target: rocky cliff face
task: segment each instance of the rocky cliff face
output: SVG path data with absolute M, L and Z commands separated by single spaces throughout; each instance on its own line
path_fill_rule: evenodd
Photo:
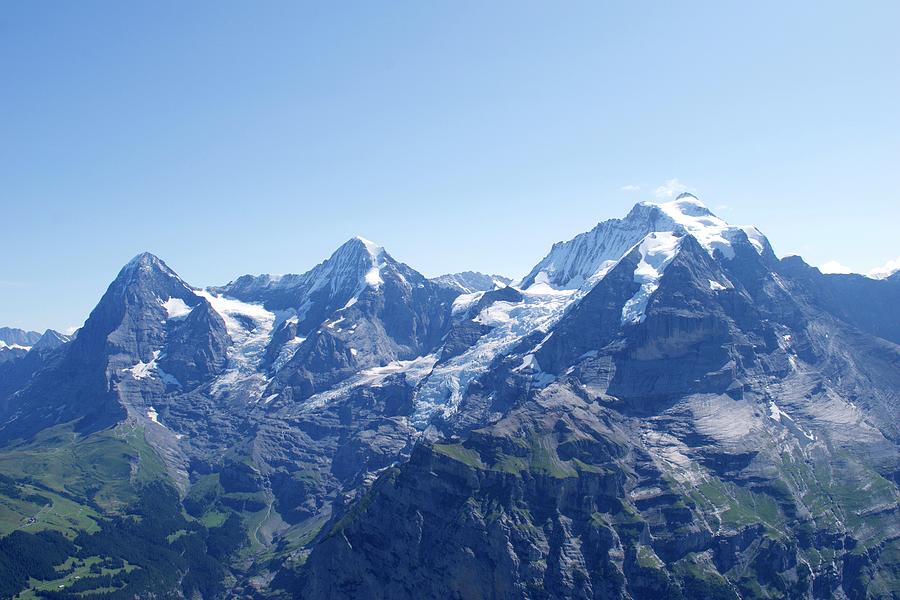
M 222 319 L 213 313 L 200 316 L 209 310 L 208 304 L 156 257 L 142 253 L 122 269 L 73 341 L 66 345 L 51 369 L 38 370 L 23 388 L 10 397 L 0 430 L 0 438 L 7 440 L 29 437 L 49 426 L 76 420 L 79 431 L 95 431 L 119 422 L 130 413 L 146 415 L 155 398 L 163 395 L 168 387 L 189 387 L 194 372 L 198 376 L 221 369 L 227 337 Z M 172 365 L 187 379 L 183 382 L 163 370 L 161 364 Z

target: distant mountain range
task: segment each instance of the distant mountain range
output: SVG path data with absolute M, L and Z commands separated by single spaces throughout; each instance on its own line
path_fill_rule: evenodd
M 223 286 L 195 289 L 152 254 L 140 254 L 123 267 L 75 337 L 0 328 L 0 536 L 0 596 L 68 598 L 200 597 L 218 598 L 900 598 L 900 272 L 880 278 L 824 274 L 798 257 L 779 258 L 760 230 L 727 224 L 690 193 L 669 202 L 637 204 L 623 219 L 611 219 L 551 249 L 522 280 L 468 272 L 429 279 L 368 240 L 353 237 L 312 270 L 298 275 L 244 275 Z M 24 561 L 16 548 L 29 548 L 35 559 Z

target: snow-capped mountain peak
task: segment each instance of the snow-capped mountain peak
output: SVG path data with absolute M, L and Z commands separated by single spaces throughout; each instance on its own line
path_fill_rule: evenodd
M 355 294 L 364 286 L 377 287 L 383 283 L 381 272 L 390 258 L 384 248 L 367 239 L 357 236 L 347 241 L 334 252 L 331 257 L 303 276 L 309 276 L 310 291 L 330 287 L 334 292 L 352 290 Z
M 642 202 L 634 206 L 625 219 L 612 219 L 602 222 L 590 231 L 580 234 L 571 240 L 554 244 L 550 252 L 520 283 L 520 287 L 527 288 L 537 283 L 543 283 L 557 289 L 590 289 L 614 264 L 651 233 L 671 232 L 679 235 L 690 234 L 714 257 L 718 251 L 728 260 L 734 256 L 734 245 L 745 237 L 758 253 L 762 254 L 769 244 L 756 227 L 739 227 L 731 225 L 711 212 L 708 207 L 693 194 L 683 193 L 674 200 L 662 203 Z
M 692 194 L 688 193 L 681 193 L 675 200 L 659 204 L 649 204 L 659 208 L 676 227 L 672 230 L 681 230 L 692 235 L 712 254 L 719 250 L 728 258 L 733 257 L 734 253 L 732 245 L 741 231 L 746 236 L 757 252 L 762 253 L 766 244 L 765 238 L 759 230 L 754 227 L 740 227 L 732 226 L 711 212 L 705 204 Z

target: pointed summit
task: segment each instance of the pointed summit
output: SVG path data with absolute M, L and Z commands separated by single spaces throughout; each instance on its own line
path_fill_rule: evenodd
M 52 329 L 47 329 L 38 341 L 34 345 L 31 349 L 42 351 L 54 349 L 63 345 L 71 340 L 71 337 L 60 333 Z
M 180 277 L 159 258 L 150 252 L 143 252 L 137 255 L 124 265 L 117 276 L 116 280 L 131 281 L 136 279 L 150 277 L 156 274 L 174 278 L 183 283 Z
M 384 247 L 377 244 L 361 236 L 355 236 L 344 245 L 350 244 L 361 243 L 372 258 L 373 257 L 377 257 L 385 252 Z
M 108 288 L 99 305 L 109 305 L 109 303 L 130 305 L 134 304 L 143 305 L 163 304 L 173 299 L 184 302 L 188 306 L 194 307 L 199 301 L 192 287 L 185 282 L 158 257 L 148 252 L 142 252 L 124 265 Z
M 145 251 L 138 254 L 127 263 L 125 267 L 130 266 L 148 267 L 152 265 L 162 263 L 162 261 L 156 256 L 149 252 Z

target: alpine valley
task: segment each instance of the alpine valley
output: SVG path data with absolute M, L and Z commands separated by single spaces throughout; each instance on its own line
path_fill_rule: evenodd
M 159 257 L 144 253 L 125 264 L 75 336 L 0 328 L 0 598 L 32 598 L 577 599 L 900 598 L 900 272 L 880 278 L 822 273 L 794 255 L 779 259 L 760 230 L 726 224 L 689 193 L 667 203 L 638 203 L 624 218 L 609 220 L 551 249 L 521 281 L 471 271 L 429 279 L 372 242 L 355 237 L 303 275 L 244 275 L 225 285 L 200 290 L 179 278 Z

